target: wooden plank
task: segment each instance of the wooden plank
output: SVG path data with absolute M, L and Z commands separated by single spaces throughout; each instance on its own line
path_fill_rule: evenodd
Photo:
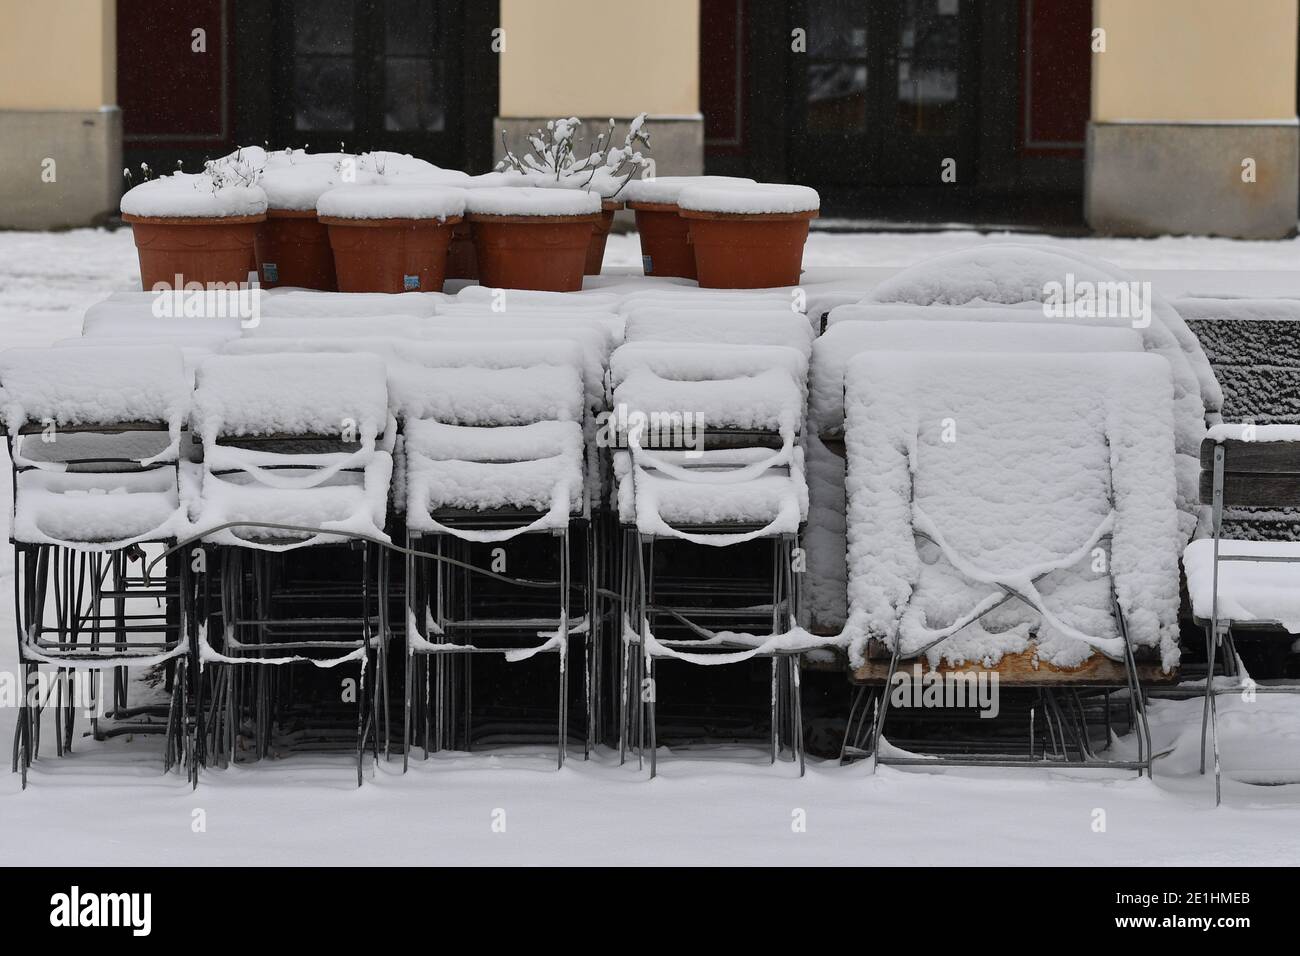
M 1127 686 L 1127 680 L 1124 666 L 1096 653 L 1077 668 L 1062 668 L 1041 662 L 1034 666 L 1032 649 L 1021 653 L 1005 655 L 995 668 L 944 663 L 936 669 L 939 675 L 997 673 L 1000 686 L 1023 687 L 1047 687 L 1070 686 L 1078 688 L 1093 686 L 1102 687 Z M 850 673 L 850 681 L 856 684 L 883 684 L 889 674 L 889 653 L 882 643 L 872 640 L 866 664 Z M 1178 672 L 1165 673 L 1157 661 L 1138 659 L 1137 664 L 1138 677 L 1143 684 L 1174 683 Z M 914 675 L 914 667 L 919 664 L 923 675 L 933 670 L 926 660 L 900 662 L 900 669 Z
M 1221 444 L 1225 451 L 1225 473 L 1256 473 L 1300 475 L 1300 442 L 1278 442 L 1227 440 L 1221 443 L 1206 439 L 1200 445 L 1200 463 L 1203 471 L 1209 472 L 1213 470 L 1214 448 Z
M 1224 507 L 1300 507 L 1300 476 L 1262 473 L 1232 473 L 1224 476 Z M 1200 499 L 1203 504 L 1213 504 L 1213 472 L 1202 471 L 1200 475 Z

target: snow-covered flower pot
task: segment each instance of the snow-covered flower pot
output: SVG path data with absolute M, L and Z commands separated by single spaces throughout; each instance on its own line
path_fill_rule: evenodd
M 340 292 L 368 292 L 441 291 L 446 274 L 447 256 L 453 228 L 464 217 L 465 191 L 447 186 L 402 185 L 352 185 L 329 190 L 321 196 L 316 207 L 320 221 L 328 227 Z
M 258 225 L 266 219 L 267 200 L 264 191 L 256 184 L 219 183 L 206 174 L 176 174 L 143 183 L 126 192 L 121 201 L 122 220 L 131 224 L 138 252 L 143 289 L 172 288 L 177 284 L 245 283 L 256 270 L 254 248 Z
M 526 138 L 533 151 L 518 155 L 510 149 L 502 132 L 504 157 L 496 169 L 523 178 L 527 183 L 541 188 L 574 190 L 596 193 L 602 199 L 601 216 L 592 232 L 585 265 L 585 275 L 600 274 L 605 249 L 615 212 L 623 206 L 620 193 L 635 173 L 645 168 L 649 163 L 638 147 L 649 147 L 649 132 L 644 128 L 648 113 L 642 112 L 631 121 L 621 147 L 614 147 L 615 120 L 588 145 L 581 136 L 582 122 L 575 116 L 551 121 Z
M 344 168 L 325 160 L 315 161 L 317 157 L 303 157 L 297 161 L 269 165 L 260 182 L 268 201 L 267 220 L 258 232 L 256 254 L 262 284 L 267 287 L 288 286 L 331 291 L 337 290 L 334 260 L 327 226 L 319 221 L 316 210 L 317 200 L 327 191 L 343 184 Z M 355 163 L 355 157 L 342 157 L 340 161 Z
M 696 265 L 687 222 L 680 217 L 677 201 L 682 190 L 690 186 L 709 183 L 734 185 L 754 182 L 748 179 L 727 177 L 662 176 L 651 179 L 631 180 L 621 194 L 628 208 L 634 210 L 641 245 L 643 269 L 646 276 L 696 278 Z
M 681 218 L 689 224 L 699 284 L 707 288 L 764 288 L 794 285 L 798 282 L 810 220 L 818 216 L 819 196 L 815 190 L 804 186 L 768 184 L 701 184 L 684 188 L 678 198 Z
M 555 291 L 580 291 L 594 227 L 601 216 L 601 199 L 597 193 L 576 190 L 525 187 L 476 189 L 466 192 L 466 204 L 473 229 L 479 281 L 490 287 Z
M 472 224 L 466 219 L 454 227 L 448 254 L 447 279 L 478 279 L 477 259 L 474 245 Z M 528 182 L 525 178 L 516 174 L 501 172 L 490 172 L 484 174 L 469 176 L 461 188 L 472 189 L 526 186 Z

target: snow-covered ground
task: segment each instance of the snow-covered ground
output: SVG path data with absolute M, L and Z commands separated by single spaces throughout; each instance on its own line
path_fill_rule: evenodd
M 1119 773 L 1006 770 L 923 772 L 814 762 L 802 781 L 787 762 L 773 768 L 753 752 L 711 750 L 665 756 L 655 781 L 603 753 L 554 772 L 549 753 L 511 757 L 482 754 L 417 761 L 405 777 L 396 761 L 367 770 L 367 785 L 357 790 L 349 758 L 305 755 L 205 773 L 197 793 L 181 777 L 161 775 L 160 738 L 119 739 L 105 745 L 79 742 L 72 757 L 55 759 L 49 737 L 25 793 L 14 774 L 0 773 L 0 858 L 9 864 L 458 863 L 585 863 L 970 864 L 1281 864 L 1300 859 L 1300 784 L 1300 740 L 1300 698 L 1260 695 L 1252 702 L 1224 696 L 1220 722 L 1226 771 L 1277 786 L 1225 782 L 1224 807 L 1214 809 L 1213 779 L 1197 774 L 1200 701 L 1154 701 L 1152 711 L 1155 749 L 1162 752 L 1154 782 Z M 0 234 L 0 348 L 44 344 L 79 333 L 82 310 L 110 292 L 137 287 L 138 275 L 130 231 Z M 1110 240 L 1015 237 L 1017 241 L 1054 243 L 1105 258 L 1126 269 L 1292 273 L 1287 282 L 1300 282 L 1300 242 L 1255 243 L 1208 239 Z M 805 265 L 899 267 L 990 239 L 973 232 L 812 235 Z M 15 672 L 12 607 L 0 601 L 0 675 Z M 635 235 L 611 237 L 606 263 L 633 267 L 640 262 Z M 16 710 L 1 707 L 0 744 L 10 746 Z M 9 554 L 0 565 L 0 592 L 11 594 Z M 5 475 L 0 503 L 8 513 L 9 483 Z M 1114 748 L 1127 753 L 1133 741 L 1121 739 Z

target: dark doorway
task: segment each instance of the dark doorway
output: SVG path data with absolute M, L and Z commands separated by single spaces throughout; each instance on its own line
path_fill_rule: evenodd
M 280 144 L 310 143 L 313 149 L 385 149 L 408 152 L 447 167 L 461 163 L 465 121 L 459 98 L 464 24 L 460 0 L 288 0 L 277 7 L 274 141 Z
M 952 160 L 957 178 L 974 180 L 978 93 L 978 22 L 972 0 L 802 0 L 806 53 L 791 55 L 791 169 L 798 180 L 842 186 L 934 185 L 940 182 L 945 160 Z

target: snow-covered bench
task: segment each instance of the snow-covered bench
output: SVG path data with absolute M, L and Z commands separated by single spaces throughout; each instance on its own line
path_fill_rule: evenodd
M 922 658 L 930 670 L 1000 671 L 1002 681 L 1042 687 L 1060 683 L 1127 687 L 1144 727 L 1137 661 L 1146 660 L 1147 672 L 1172 670 L 1178 663 L 1178 554 L 1182 548 L 1175 495 L 1172 392 L 1167 362 L 1148 354 L 996 354 L 875 352 L 855 357 L 847 371 L 845 448 L 847 461 L 850 660 L 857 680 L 891 686 L 900 661 Z M 1107 764 L 1149 768 L 1150 748 L 1144 738 L 1138 761 Z M 873 736 L 878 743 L 890 697 L 884 692 Z
M 1194 620 L 1206 631 L 1207 673 L 1204 699 L 1200 770 L 1206 772 L 1206 731 L 1211 733 L 1217 804 L 1221 799 L 1221 773 L 1217 718 L 1217 696 L 1227 693 L 1299 693 L 1300 685 L 1292 681 L 1257 685 L 1247 674 L 1236 651 L 1233 630 L 1280 630 L 1291 636 L 1300 634 L 1300 544 L 1289 541 L 1253 541 L 1222 538 L 1224 510 L 1233 506 L 1279 508 L 1300 506 L 1300 426 L 1221 424 L 1210 430 L 1202 447 L 1201 499 L 1212 507 L 1210 535 L 1191 542 L 1182 556 Z M 1215 664 L 1221 660 L 1225 679 L 1215 678 Z

